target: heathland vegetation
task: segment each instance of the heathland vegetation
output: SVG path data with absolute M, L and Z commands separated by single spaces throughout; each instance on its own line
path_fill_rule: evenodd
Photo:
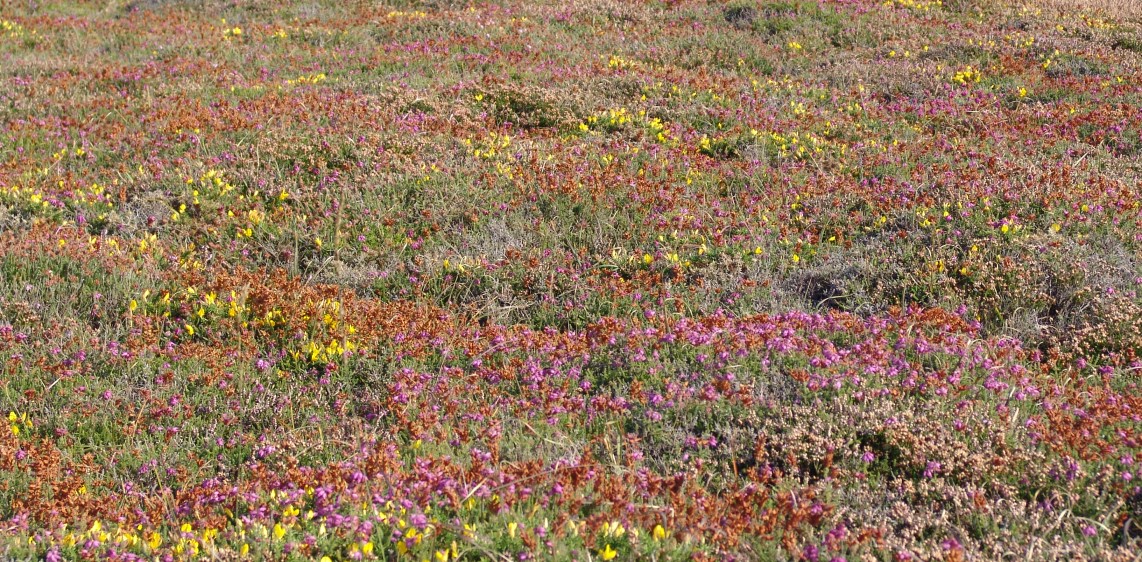
M 1142 24 L 1124 7 L 986 0 L 646 0 L 349 2 L 246 0 L 26 1 L 0 6 L 0 535 L 0 559 L 545 560 L 870 560 L 1133 559 L 1142 533 L 1142 206 Z

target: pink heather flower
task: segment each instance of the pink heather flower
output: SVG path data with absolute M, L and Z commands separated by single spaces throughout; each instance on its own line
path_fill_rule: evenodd
M 875 462 L 876 458 L 875 454 L 870 451 L 866 451 L 861 457 L 862 461 L 866 463 L 870 463 Z
M 819 551 L 817 547 L 810 544 L 805 546 L 803 552 L 802 557 L 804 560 L 816 562 L 819 558 Z
M 420 513 L 416 513 L 410 517 L 410 524 L 414 527 L 421 530 L 428 526 L 428 520 L 426 516 Z
M 1088 524 L 1082 526 L 1082 531 L 1083 535 L 1090 537 L 1096 536 L 1097 532 L 1096 528 L 1093 526 Z

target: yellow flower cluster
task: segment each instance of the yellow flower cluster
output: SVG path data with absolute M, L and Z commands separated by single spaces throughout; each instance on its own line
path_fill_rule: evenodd
M 386 17 L 390 19 L 405 18 L 425 18 L 428 14 L 423 11 L 417 11 L 391 11 L 386 14 Z
M 587 117 L 586 122 L 579 124 L 579 130 L 584 133 L 592 131 L 614 131 L 621 130 L 632 124 L 638 124 L 644 127 L 656 142 L 665 145 L 677 145 L 676 141 L 671 138 L 666 125 L 659 117 L 648 117 L 646 110 L 641 110 L 636 113 L 631 113 L 625 106 L 615 109 L 609 109 L 598 115 Z
M 587 124 L 581 125 L 580 129 L 586 131 L 588 127 L 592 128 L 597 127 L 601 127 L 612 130 L 621 128 L 633 120 L 625 107 L 617 109 L 609 109 L 601 115 L 588 117 Z
M 10 423 L 10 429 L 13 435 L 19 435 L 21 431 L 21 426 L 25 429 L 31 429 L 33 426 L 26 412 L 19 414 L 11 410 L 8 415 L 8 419 Z
M 288 85 L 294 85 L 317 84 L 326 80 L 327 78 L 326 74 L 322 73 L 313 73 L 315 74 L 303 75 L 293 79 L 287 80 Z
M 804 159 L 814 155 L 823 153 L 825 149 L 833 145 L 830 141 L 807 132 L 803 133 L 796 131 L 785 133 L 772 132 L 762 133 L 755 130 L 750 130 L 751 136 L 767 140 L 777 148 L 779 156 L 786 158 L 790 157 L 798 159 Z M 845 147 L 840 144 L 840 151 L 844 151 Z
M 957 83 L 963 85 L 967 85 L 971 83 L 977 83 L 981 81 L 982 76 L 979 70 L 975 69 L 969 65 L 954 74 L 952 80 Z
M 634 63 L 626 60 L 616 55 L 611 55 L 608 60 L 608 68 L 613 69 L 623 69 L 628 68 L 634 66 Z
M 5 36 L 9 38 L 19 38 L 25 36 L 25 28 L 20 24 L 16 22 L 8 20 L 0 20 L 0 36 Z
M 4 202 L 8 204 L 25 204 L 29 206 L 31 210 L 47 210 L 50 205 L 45 199 L 43 193 L 37 190 L 30 188 L 22 188 L 19 186 L 0 186 L 0 202 Z
M 477 147 L 473 149 L 473 155 L 478 158 L 489 159 L 493 158 L 499 153 L 505 150 L 511 144 L 511 137 L 505 134 L 499 134 L 493 131 L 489 133 L 486 139 L 479 143 Z M 475 143 L 470 139 L 466 139 L 462 142 L 471 147 Z
M 888 8 L 899 6 L 907 9 L 919 11 L 929 11 L 935 8 L 942 7 L 942 0 L 887 0 L 883 5 Z
M 295 360 L 305 359 L 313 363 L 327 363 L 356 352 L 359 348 L 357 344 L 349 339 L 358 332 L 353 325 L 343 322 L 345 312 L 340 301 L 327 299 L 317 302 L 315 317 L 306 316 L 302 319 L 312 323 L 306 338 L 307 342 L 298 350 L 290 351 L 290 357 Z M 271 325 L 282 322 L 281 312 L 273 311 L 268 313 L 265 321 Z M 313 322 L 316 317 L 317 322 Z

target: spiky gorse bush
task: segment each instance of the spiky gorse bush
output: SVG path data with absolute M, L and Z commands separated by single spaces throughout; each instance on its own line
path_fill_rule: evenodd
M 668 1 L 309 3 L 39 3 L 11 7 L 0 22 L 4 79 L 0 198 L 0 559 L 343 559 L 812 560 L 1130 559 L 1138 549 L 1142 346 L 1142 197 L 1136 160 L 1142 148 L 1138 23 L 1106 14 L 983 1 Z

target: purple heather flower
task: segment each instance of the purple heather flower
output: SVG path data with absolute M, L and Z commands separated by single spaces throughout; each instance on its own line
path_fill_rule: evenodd
M 805 560 L 816 562 L 819 558 L 819 549 L 815 545 L 807 544 L 804 548 L 803 552 L 802 557 Z
M 409 522 L 412 526 L 419 530 L 423 530 L 428 524 L 428 520 L 426 516 L 420 513 L 411 515 Z

